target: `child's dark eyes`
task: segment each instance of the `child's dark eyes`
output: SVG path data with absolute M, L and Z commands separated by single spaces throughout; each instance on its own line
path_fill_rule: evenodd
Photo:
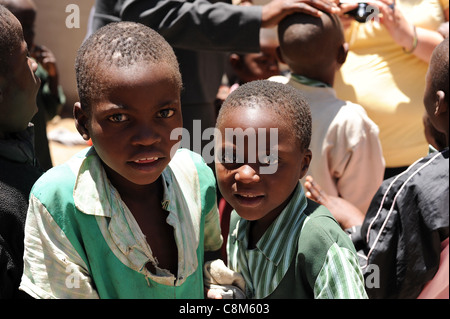
M 158 116 L 162 118 L 169 118 L 173 116 L 175 112 L 173 109 L 164 109 L 159 112 Z
M 108 117 L 108 120 L 115 123 L 121 123 L 129 120 L 130 119 L 128 115 L 127 114 L 117 113 L 118 114 L 114 114 Z M 157 115 L 160 118 L 169 118 L 173 116 L 175 112 L 174 110 L 170 109 L 165 109 L 160 111 L 159 111 Z
M 224 164 L 230 164 L 241 163 L 244 161 L 239 161 L 239 160 L 237 156 L 234 152 L 224 152 L 221 157 L 220 162 Z
M 114 114 L 108 118 L 111 122 L 118 123 L 124 122 L 124 121 L 128 120 L 128 116 L 124 114 Z
M 263 57 L 259 59 L 258 58 L 257 63 L 263 66 L 265 66 L 269 64 L 269 59 L 265 57 Z
M 274 165 L 278 164 L 279 158 L 277 158 L 279 157 L 272 154 L 270 155 L 266 155 L 259 157 L 259 161 L 261 165 Z

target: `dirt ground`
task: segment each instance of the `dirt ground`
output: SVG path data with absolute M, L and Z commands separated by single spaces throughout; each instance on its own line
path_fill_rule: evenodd
M 56 141 L 49 140 L 50 151 L 53 163 L 53 167 L 59 165 L 65 162 L 78 152 L 89 146 L 87 143 L 83 145 L 66 145 Z M 58 129 L 66 129 L 71 132 L 79 134 L 76 129 L 73 118 L 63 118 L 57 117 L 51 121 L 47 125 L 47 131 L 48 135 L 51 131 Z

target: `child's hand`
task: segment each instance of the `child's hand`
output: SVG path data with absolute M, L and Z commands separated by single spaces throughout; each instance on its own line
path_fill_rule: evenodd
M 206 298 L 209 299 L 223 299 L 221 292 L 221 290 L 217 289 L 206 289 Z
M 47 72 L 50 78 L 51 77 L 56 77 L 57 75 L 56 59 L 54 55 L 49 49 L 44 46 L 33 46 L 31 53 L 30 51 L 31 57 L 32 57 L 39 63 L 40 63 Z
M 241 274 L 235 272 L 228 268 L 221 259 L 215 259 L 217 260 L 207 261 L 204 266 L 204 288 L 206 299 L 245 299 L 245 281 Z
M 308 175 L 305 179 L 305 183 L 304 185 L 307 192 L 305 193 L 306 197 L 316 202 L 329 208 L 331 201 L 330 197 L 321 189 L 320 185 L 316 184 L 311 176 Z
M 311 176 L 307 176 L 304 185 L 306 190 L 305 195 L 308 198 L 315 201 L 320 204 L 328 208 L 328 209 L 344 230 L 353 226 L 360 225 L 363 223 L 365 215 L 355 206 L 346 200 L 342 198 L 326 194 L 317 183 L 316 184 Z
M 380 23 L 384 25 L 396 43 L 405 48 L 409 50 L 413 44 L 413 40 L 414 36 L 413 26 L 405 17 L 402 12 L 399 8 L 395 6 L 395 1 L 391 0 L 376 0 L 368 3 L 373 6 L 378 8 L 380 13 L 379 19 Z

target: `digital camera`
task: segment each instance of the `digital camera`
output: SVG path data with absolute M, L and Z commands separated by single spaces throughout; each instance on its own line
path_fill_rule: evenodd
M 364 2 L 359 2 L 357 8 L 347 12 L 346 14 L 351 17 L 355 19 L 357 21 L 361 23 L 365 23 L 372 12 L 371 10 L 367 10 L 368 3 Z

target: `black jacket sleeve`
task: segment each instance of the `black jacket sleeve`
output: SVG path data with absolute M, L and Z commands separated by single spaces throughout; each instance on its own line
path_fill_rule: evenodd
M 138 22 L 146 25 L 159 32 L 174 48 L 193 50 L 258 52 L 259 48 L 259 32 L 261 25 L 261 6 L 238 6 L 219 1 L 214 2 L 205 0 L 193 0 L 189 1 L 177 0 L 97 0 L 93 25 L 94 30 L 108 23 L 121 20 Z

